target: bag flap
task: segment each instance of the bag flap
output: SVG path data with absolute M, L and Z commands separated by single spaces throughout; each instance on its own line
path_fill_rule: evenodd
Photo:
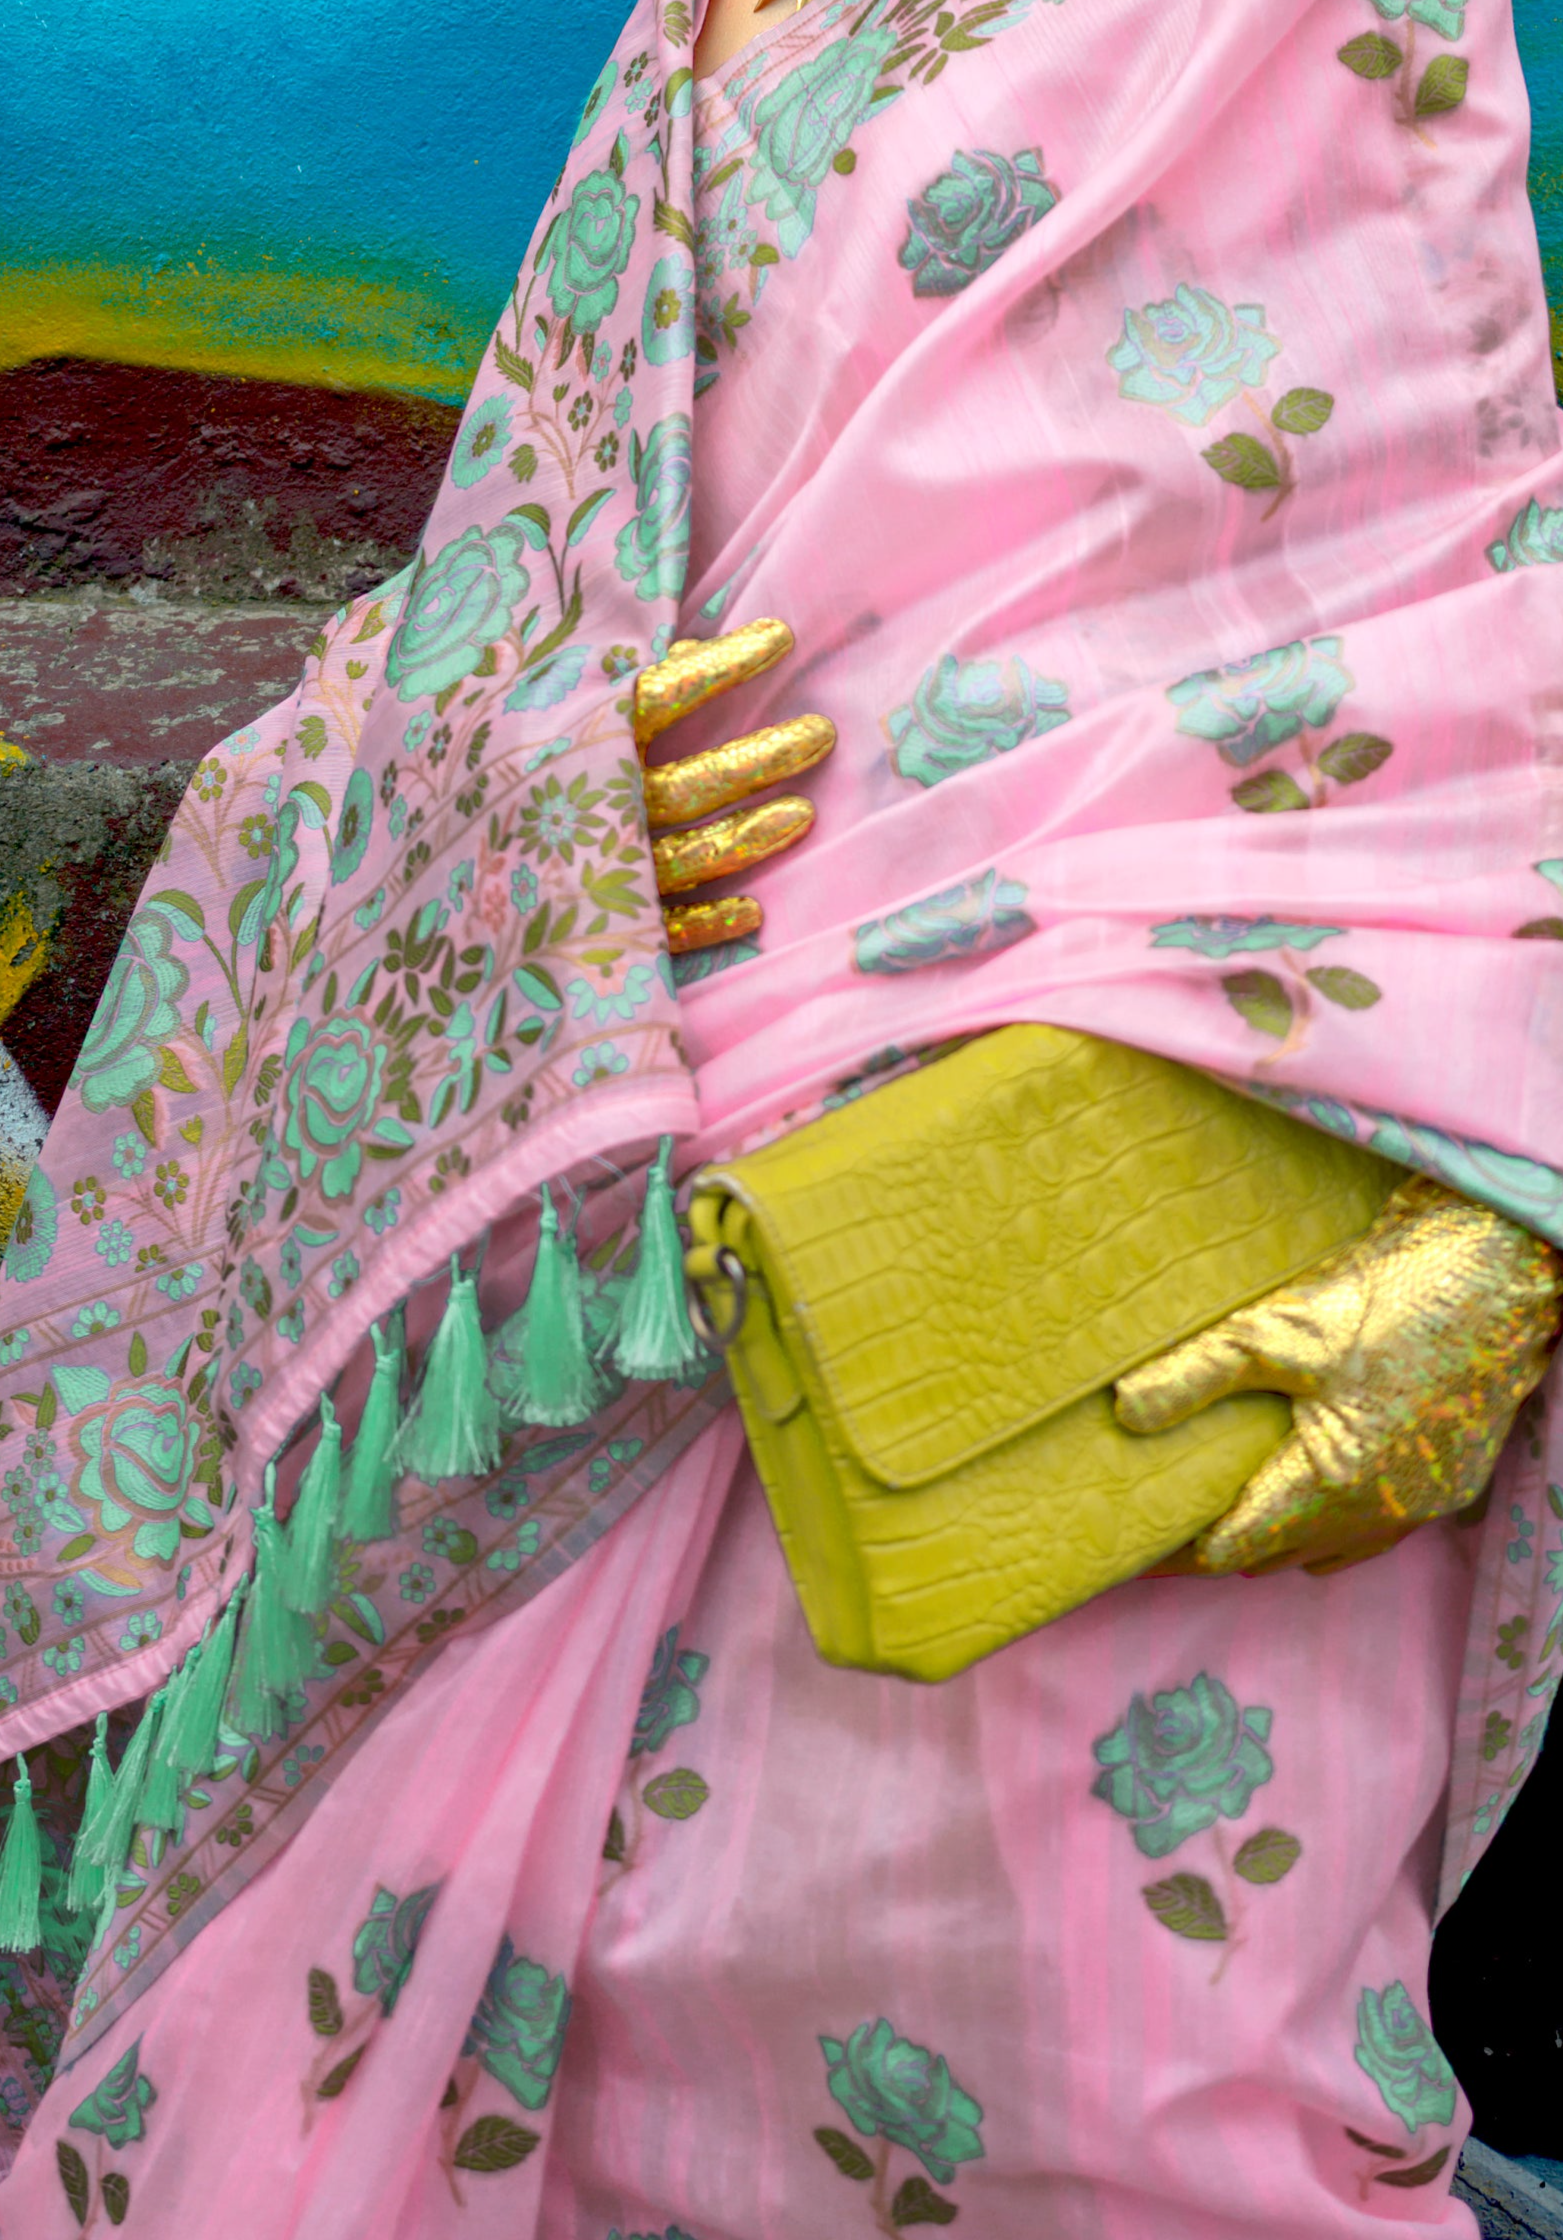
M 753 1154 L 703 1171 L 698 1184 L 743 1206 L 744 1255 L 765 1280 L 782 1337 L 821 1412 L 864 1470 L 893 1488 L 922 1485 L 1005 1442 L 1297 1273 L 1366 1228 L 1401 1176 L 1398 1168 L 1180 1065 L 1118 1044 L 1047 1027 L 1022 1025 L 994 1032 Z

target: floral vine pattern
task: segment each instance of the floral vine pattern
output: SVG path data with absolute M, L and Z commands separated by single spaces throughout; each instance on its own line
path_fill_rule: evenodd
M 1460 38 L 1464 32 L 1465 0 L 1371 0 L 1380 20 L 1403 24 L 1404 44 L 1382 32 L 1369 30 L 1355 36 L 1338 49 L 1338 60 L 1357 77 L 1370 82 L 1392 81 L 1393 111 L 1397 122 L 1425 145 L 1435 145 L 1421 126 L 1433 118 L 1459 107 L 1467 96 L 1469 65 L 1464 56 L 1437 53 L 1417 76 L 1416 35 L 1420 24 L 1450 43 Z
M 1240 953 L 1271 952 L 1288 977 L 1256 966 L 1221 975 L 1221 988 L 1226 1000 L 1249 1027 L 1277 1043 L 1259 1062 L 1271 1067 L 1305 1045 L 1314 997 L 1350 1012 L 1371 1009 L 1381 998 L 1381 989 L 1365 975 L 1346 965 L 1303 961 L 1324 941 L 1347 937 L 1344 928 L 1257 918 L 1188 916 L 1151 927 L 1151 947 L 1182 948 L 1206 958 L 1223 960 Z
M 1184 1869 L 1141 1890 L 1150 1913 L 1171 1933 L 1195 1943 L 1219 1943 L 1225 1948 L 1211 1982 L 1219 1981 L 1229 1959 L 1246 1939 L 1240 1886 L 1269 1887 L 1288 1876 L 1303 1851 L 1299 1838 L 1278 1827 L 1266 1826 L 1246 1838 L 1229 1859 L 1216 1822 L 1238 1819 L 1247 1812 L 1255 1790 L 1269 1782 L 1275 1770 L 1268 1746 L 1274 1713 L 1260 1705 L 1241 1709 L 1224 1682 L 1202 1671 L 1186 1686 L 1133 1697 L 1122 1724 L 1097 1740 L 1093 1752 L 1102 1770 L 1091 1791 L 1130 1823 L 1135 1845 L 1146 1858 L 1165 1859 L 1191 1838 L 1210 1830 L 1226 1899 L 1206 1876 Z
M 645 1812 L 666 1821 L 683 1822 L 695 1816 L 709 1799 L 710 1787 L 698 1770 L 681 1765 L 643 1780 L 635 1762 L 660 1750 L 678 1728 L 695 1723 L 701 1711 L 699 1688 L 709 1669 L 709 1658 L 702 1652 L 679 1649 L 680 1625 L 674 1624 L 660 1639 L 637 1712 L 629 1754 L 631 1773 L 623 1808 L 614 1805 L 602 1855 L 615 1871 L 604 1879 L 603 1889 L 636 1864 L 645 1825 Z
M 1272 406 L 1261 396 L 1269 364 L 1283 346 L 1267 328 L 1262 305 L 1229 305 L 1208 290 L 1180 281 L 1170 299 L 1124 311 L 1124 333 L 1106 354 L 1124 399 L 1151 404 L 1187 426 L 1205 429 L 1217 413 L 1240 397 L 1264 431 L 1263 439 L 1238 429 L 1214 441 L 1200 456 L 1223 480 L 1247 492 L 1274 494 L 1260 519 L 1267 522 L 1299 486 L 1289 438 L 1305 438 L 1325 427 L 1336 402 L 1328 392 L 1307 386 L 1289 388 Z
M 141 2041 L 139 2037 L 67 2119 L 68 2128 L 92 2135 L 99 2141 L 91 2165 L 78 2147 L 62 2134 L 56 2142 L 56 2166 L 69 2207 L 79 2229 L 87 2231 L 101 2206 L 111 2226 L 123 2225 L 131 2205 L 131 2181 L 125 2172 L 105 2159 L 105 2148 L 118 2151 L 138 2143 L 146 2134 L 146 2111 L 158 2097 L 154 2084 L 139 2068 Z
M 889 2236 L 916 2225 L 948 2225 L 956 2220 L 960 2209 L 930 2184 L 950 2185 L 957 2176 L 957 2165 L 986 2155 L 979 2131 L 985 2114 L 980 2104 L 955 2081 L 944 2057 L 898 2035 L 887 2018 L 862 2023 L 844 2040 L 820 2036 L 829 2090 L 860 2136 L 880 2141 L 872 2157 L 836 2126 L 820 2126 L 813 2136 L 843 2178 L 870 2185 L 869 2207 L 878 2231 Z M 897 2145 L 914 2155 L 928 2175 L 906 2175 L 891 2195 L 889 2188 L 889 2152 Z

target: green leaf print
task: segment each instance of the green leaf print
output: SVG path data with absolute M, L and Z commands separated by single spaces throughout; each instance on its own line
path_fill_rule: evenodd
M 1452 2151 L 1451 2146 L 1446 2143 L 1424 2161 L 1406 2168 L 1375 2173 L 1374 2183 L 1400 2188 L 1413 2188 L 1429 2184 L 1440 2174 Z
M 1227 1000 L 1245 1021 L 1257 1031 L 1279 1040 L 1284 1039 L 1292 1027 L 1294 1015 L 1291 997 L 1280 980 L 1268 972 L 1253 970 L 1222 977 L 1221 984 Z
M 308 2015 L 311 2029 L 322 2038 L 339 2034 L 343 2027 L 343 2017 L 337 1985 L 329 1971 L 312 1966 L 308 1972 Z
M 475 2173 L 496 2173 L 515 2167 L 525 2160 L 539 2144 L 540 2135 L 499 2114 L 478 2118 L 461 2136 L 453 2157 L 455 2167 Z
M 316 2090 L 316 2099 L 330 2100 L 340 2096 L 362 2058 L 366 2048 L 361 2045 L 330 2070 Z
M 1347 42 L 1338 52 L 1338 59 L 1349 69 L 1362 78 L 1372 80 L 1386 78 L 1399 68 L 1403 59 L 1402 51 L 1395 42 L 1379 34 L 1365 32 Z
M 1247 491 L 1274 490 L 1280 487 L 1283 477 L 1280 463 L 1272 451 L 1257 439 L 1244 433 L 1235 433 L 1225 437 L 1203 450 L 1201 455 L 1223 480 Z
M 84 2160 L 77 2149 L 64 2138 L 56 2142 L 57 2167 L 67 2200 L 79 2226 L 85 2226 L 90 2198 L 90 2182 Z
M 834 2127 L 818 2127 L 813 2135 L 823 2150 L 841 2173 L 850 2180 L 865 2182 L 873 2176 L 873 2162 L 847 2135 Z
M 1318 757 L 1318 767 L 1326 775 L 1343 784 L 1358 783 L 1371 775 L 1389 759 L 1394 750 L 1390 741 L 1368 733 L 1345 734 L 1325 747 Z
M 709 1787 L 698 1772 L 687 1768 L 676 1768 L 658 1776 L 647 1784 L 643 1794 L 644 1803 L 650 1811 L 665 1819 L 686 1820 L 697 1814 L 710 1795 Z
M 111 2225 L 117 2227 L 123 2224 L 128 2213 L 130 2204 L 130 2186 L 128 2178 L 121 2172 L 110 2170 L 103 2175 L 101 2188 L 102 2199 Z
M 898 2228 L 920 2225 L 949 2225 L 959 2215 L 956 2205 L 936 2193 L 924 2178 L 913 2176 L 904 2181 L 895 2194 L 890 2211 L 891 2223 Z
M 1231 800 L 1248 813 L 1280 813 L 1309 809 L 1310 803 L 1307 796 L 1289 774 L 1279 769 L 1256 773 L 1231 788 Z
M 1192 1941 L 1224 1941 L 1228 1934 L 1226 1918 L 1218 1896 L 1206 1878 L 1183 1871 L 1141 1890 L 1148 1908 L 1170 1932 Z
M 1312 387 L 1300 386 L 1287 391 L 1279 400 L 1271 415 L 1272 423 L 1283 432 L 1303 436 L 1316 432 L 1325 425 L 1333 412 L 1335 400 L 1330 393 Z
M 1235 1873 L 1256 1886 L 1273 1884 L 1284 1878 L 1295 1864 L 1303 1849 L 1299 1839 L 1285 1831 L 1273 1827 L 1260 1830 L 1240 1846 L 1233 1861 Z
M 1310 969 L 1306 975 L 1307 982 L 1326 1000 L 1347 1010 L 1366 1010 L 1381 1001 L 1382 992 L 1377 985 L 1364 975 L 1344 966 L 1327 966 Z
M 1466 98 L 1469 64 L 1463 56 L 1440 55 L 1431 62 L 1417 87 L 1414 105 L 1416 117 L 1423 118 L 1449 111 L 1459 106 Z

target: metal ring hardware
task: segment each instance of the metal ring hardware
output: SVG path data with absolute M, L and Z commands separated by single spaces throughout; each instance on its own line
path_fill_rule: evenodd
M 715 1352 L 725 1355 L 736 1341 L 746 1316 L 748 1299 L 748 1273 L 737 1253 L 728 1247 L 720 1247 L 715 1254 L 716 1266 L 733 1291 L 733 1311 L 725 1328 L 719 1330 L 709 1319 L 701 1290 L 693 1281 L 686 1285 L 687 1307 L 691 1323 L 700 1339 Z

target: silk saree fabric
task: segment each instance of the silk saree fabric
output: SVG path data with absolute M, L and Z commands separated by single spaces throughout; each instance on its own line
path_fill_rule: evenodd
M 259 1475 L 331 1382 L 350 1425 L 368 1378 L 367 1324 L 406 1296 L 415 1354 L 434 1324 L 447 1255 L 479 1251 L 490 1328 L 523 1290 L 539 1182 L 569 1174 L 607 1283 L 646 1144 L 674 1131 L 683 1165 L 853 1095 L 947 1036 L 1022 1017 L 1084 1027 L 1206 1066 L 1561 1237 L 1557 596 L 1563 481 L 1535 245 L 1523 192 L 1524 94 L 1508 28 L 1430 0 L 1395 18 L 1362 0 L 1168 7 L 814 2 L 697 88 L 688 8 L 646 0 L 605 67 L 481 372 L 415 567 L 324 632 L 295 698 L 203 763 L 125 944 L 6 1258 L 6 1747 L 32 1746 L 150 1688 L 199 1633 L 244 1561 Z M 692 1503 L 721 1389 L 628 1388 L 579 1433 L 519 1439 L 486 1481 L 404 1490 L 402 1541 L 348 1555 L 311 1681 L 275 1742 L 233 1734 L 177 1845 L 141 1837 L 76 1994 L 66 2059 L 129 2044 L 164 1969 L 170 1995 L 289 1866 L 317 1809 L 391 1720 L 412 1721 L 480 1624 L 549 1628 L 653 1484 Z M 800 654 L 678 747 L 816 706 L 839 728 L 808 845 L 757 875 L 765 934 L 672 969 L 661 943 L 628 720 L 628 677 L 668 642 L 775 611 L 792 622 Z M 1398 1640 L 1422 1561 L 1467 1565 L 1464 1609 L 1418 1651 L 1429 1707 L 1380 1746 L 1449 1765 L 1441 1719 L 1459 1696 L 1446 1889 L 1465 1871 L 1536 1750 L 1557 1673 L 1543 1397 L 1517 1435 L 1512 1492 L 1453 1556 L 1374 1564 L 1384 1640 Z M 606 1809 L 636 1710 L 624 1671 L 612 1706 L 579 1682 Z M 1190 1686 L 1187 1655 L 1138 1620 L 1124 1700 Z M 1196 1627 L 1228 1590 L 1167 1582 L 1153 1605 Z M 637 1646 L 668 1644 L 673 1584 L 648 1593 Z M 1420 1819 L 1386 1871 L 1427 1894 Z M 419 1926 L 388 1879 L 390 1949 L 407 1958 Z M 560 1921 L 545 1982 L 563 1982 L 586 1925 Z M 111 2097 L 150 2106 L 116 2049 Z

